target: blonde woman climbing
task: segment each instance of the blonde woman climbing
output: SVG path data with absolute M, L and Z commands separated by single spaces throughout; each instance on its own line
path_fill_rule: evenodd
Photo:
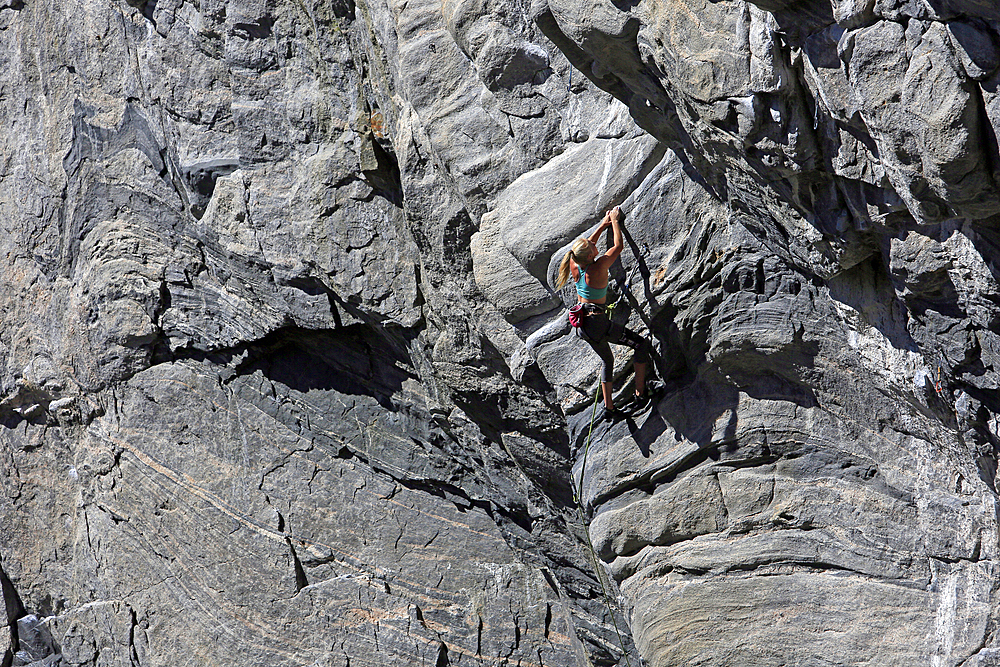
M 635 350 L 635 405 L 640 408 L 647 403 L 645 380 L 650 351 L 648 341 L 619 323 L 612 322 L 607 316 L 605 308 L 609 279 L 609 270 L 624 248 L 621 226 L 624 216 L 618 206 L 606 213 L 601 223 L 589 237 L 576 240 L 561 262 L 556 283 L 557 288 L 562 288 L 572 278 L 575 283 L 579 304 L 583 305 L 577 325 L 573 325 L 576 335 L 588 342 L 602 360 L 601 384 L 605 408 L 604 419 L 612 421 L 624 415 L 613 406 L 613 378 L 614 362 L 609 343 L 625 345 Z M 596 245 L 601 235 L 610 227 L 613 233 L 613 245 L 601 256 Z

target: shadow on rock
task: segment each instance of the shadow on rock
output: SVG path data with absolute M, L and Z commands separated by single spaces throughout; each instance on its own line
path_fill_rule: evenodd
M 405 369 L 411 368 L 411 361 L 404 345 L 364 324 L 353 324 L 334 330 L 312 331 L 297 329 L 282 329 L 266 339 L 261 346 L 255 346 L 240 372 L 249 374 L 258 369 L 270 380 L 302 393 L 314 391 L 333 391 L 343 395 L 370 396 L 387 410 L 393 410 L 392 396 L 401 390 L 403 383 L 416 375 Z

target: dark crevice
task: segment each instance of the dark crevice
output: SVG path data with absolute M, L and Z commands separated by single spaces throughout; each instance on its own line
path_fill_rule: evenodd
M 223 382 L 259 371 L 270 380 L 279 383 L 292 390 L 305 393 L 314 390 L 332 390 L 343 394 L 371 396 L 385 409 L 395 410 L 391 397 L 400 390 L 404 381 L 415 376 L 408 346 L 417 331 L 401 328 L 392 332 L 376 324 L 356 323 L 335 329 L 310 330 L 291 327 L 278 329 L 257 340 L 225 348 L 210 350 L 189 346 L 171 351 L 162 340 L 153 355 L 153 363 L 175 363 L 181 361 L 207 362 L 222 367 Z
M 332 0 L 332 9 L 334 14 L 337 18 L 346 19 L 350 21 L 354 21 L 356 17 L 356 8 L 354 0 Z
M 175 363 L 183 361 L 191 361 L 199 363 L 207 363 L 225 368 L 231 365 L 236 358 L 244 354 L 251 344 L 243 343 L 232 347 L 207 350 L 189 344 L 189 345 L 171 350 L 165 339 L 161 339 L 152 344 L 151 366 L 167 363 Z M 234 373 L 224 373 L 227 379 L 233 377 Z
M 279 330 L 249 348 L 250 355 L 237 369 L 240 374 L 251 374 L 259 369 L 268 380 L 284 385 L 291 390 L 303 393 L 319 390 L 374 398 L 385 410 L 396 411 L 392 397 L 400 391 L 404 382 L 414 377 L 411 360 L 404 341 L 396 340 L 385 331 L 365 324 L 354 324 L 335 330 L 306 331 L 295 328 Z
M 771 560 L 748 563 L 740 563 L 725 570 L 728 573 L 739 573 L 754 572 L 775 565 L 807 568 L 811 570 L 832 571 L 837 571 L 865 576 L 865 573 L 844 566 L 821 561 L 784 560 L 779 558 Z M 765 573 L 760 573 L 764 576 L 769 576 Z M 785 574 L 784 571 L 779 574 Z
M 229 159 L 217 159 L 192 164 L 185 167 L 180 168 L 180 174 L 190 194 L 190 212 L 197 219 L 201 219 L 213 194 L 218 178 L 229 175 L 239 167 L 239 160 Z
M 980 553 L 980 546 L 977 542 L 972 554 L 968 557 L 937 555 L 930 556 L 931 559 L 945 564 L 954 565 L 966 563 L 967 564 L 973 564 L 981 562 Z M 992 559 L 986 559 L 987 562 L 992 562 Z
M 561 593 L 551 572 L 546 568 L 542 568 L 541 571 L 547 583 L 552 590 L 555 594 L 557 598 L 561 598 Z
M 8 625 L 12 647 L 11 652 L 2 656 L 2 663 L 0 667 L 11 667 L 13 656 L 20 648 L 17 621 L 26 614 L 25 608 L 13 584 L 0 564 L 0 593 L 2 593 Z
M 982 146 L 982 154 L 986 163 L 985 173 L 989 180 L 991 186 L 996 189 L 1000 176 L 1000 164 L 998 160 L 1000 156 L 1000 146 L 992 123 L 988 115 L 982 89 L 979 85 L 972 83 L 969 87 L 976 109 L 977 126 L 983 134 L 981 142 Z
M 126 0 L 126 3 L 138 10 L 147 21 L 155 28 L 156 24 L 154 17 L 158 0 Z
M 402 479 L 388 471 L 379 470 L 377 462 L 371 462 L 371 467 L 393 478 L 396 483 L 403 487 L 413 491 L 420 491 L 452 503 L 460 513 L 464 513 L 474 508 L 482 510 L 489 516 L 495 519 L 494 510 L 503 513 L 503 509 L 485 500 L 477 500 L 470 498 L 462 488 L 437 479 Z
M 141 10 L 142 15 L 152 24 L 155 29 L 156 25 L 154 17 L 157 5 L 157 0 L 147 0 L 142 7 Z
M 140 665 L 142 664 L 139 658 L 138 652 L 136 648 L 136 639 L 135 632 L 138 625 L 138 620 L 135 610 L 129 607 L 130 623 L 128 633 L 128 648 L 133 665 Z
M 249 40 L 263 39 L 271 36 L 274 20 L 268 16 L 263 16 L 254 23 L 249 23 L 241 22 L 233 24 L 232 34 L 243 38 Z
M 380 196 L 397 208 L 403 208 L 403 190 L 398 162 L 394 153 L 383 148 L 379 141 L 371 139 L 369 144 L 373 152 L 378 166 L 373 170 L 363 170 L 366 181 L 371 188 Z
M 448 667 L 450 663 L 448 655 L 448 650 L 444 642 L 442 642 L 439 647 L 437 658 L 436 660 L 435 667 Z
M 286 537 L 286 542 L 290 550 L 293 563 L 297 592 L 302 590 L 309 585 L 307 577 L 302 564 L 290 539 Z

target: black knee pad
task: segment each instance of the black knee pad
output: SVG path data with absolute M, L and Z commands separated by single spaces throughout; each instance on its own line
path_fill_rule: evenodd
M 619 343 L 627 345 L 635 350 L 634 362 L 644 364 L 650 362 L 650 357 L 651 345 L 645 338 L 626 328 L 622 332 Z

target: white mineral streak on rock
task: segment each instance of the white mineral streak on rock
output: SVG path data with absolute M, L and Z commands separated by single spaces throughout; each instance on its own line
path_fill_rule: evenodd
M 924 378 L 930 379 L 934 383 L 934 369 L 928 367 L 922 355 L 917 352 L 895 347 L 887 337 L 860 317 L 859 313 L 849 306 L 834 300 L 832 303 L 838 315 L 847 325 L 846 342 L 850 349 L 857 353 L 861 368 L 870 373 L 881 376 L 881 381 L 901 393 L 910 393 L 906 388 L 926 385 Z

